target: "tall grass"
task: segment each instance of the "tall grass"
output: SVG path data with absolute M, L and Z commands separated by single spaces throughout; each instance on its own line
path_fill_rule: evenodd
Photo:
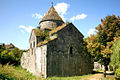
M 19 66 L 20 67 L 16 67 L 12 65 L 7 64 L 5 65 L 1 65 L 0 63 L 0 80 L 43 80 L 39 78 L 37 78 L 31 74 L 27 71 L 23 69 Z

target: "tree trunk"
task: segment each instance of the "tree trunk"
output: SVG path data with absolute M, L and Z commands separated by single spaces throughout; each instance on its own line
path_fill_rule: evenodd
M 104 65 L 104 77 L 106 77 L 106 73 L 107 67 L 108 66 Z

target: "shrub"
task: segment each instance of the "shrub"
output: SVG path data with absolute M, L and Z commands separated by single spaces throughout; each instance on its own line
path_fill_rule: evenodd
M 117 69 L 116 69 L 115 73 L 115 77 L 120 79 L 120 67 Z
M 15 80 L 13 79 L 8 76 L 4 74 L 0 74 L 0 80 Z
M 111 51 L 112 53 L 111 58 L 110 65 L 113 66 L 114 71 L 119 68 L 120 64 L 120 46 L 119 42 L 120 44 L 120 39 L 116 40 L 115 41 L 112 47 L 111 46 Z
M 23 51 L 18 49 L 19 48 L 16 48 L 12 50 L 7 49 L 3 50 L 0 54 L 0 63 L 4 65 L 4 64 L 9 63 L 10 64 L 19 65 L 20 63 L 20 59 L 22 55 Z
M 37 78 L 27 71 L 21 68 L 21 66 L 15 67 L 17 66 L 9 65 L 10 64 L 2 65 L 0 63 L 0 80 L 42 80 L 39 78 Z

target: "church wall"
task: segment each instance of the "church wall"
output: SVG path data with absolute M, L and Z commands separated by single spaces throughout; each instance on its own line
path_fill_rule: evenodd
M 46 77 L 46 55 L 47 49 L 47 45 L 42 45 L 44 46 L 37 47 L 36 50 L 36 55 L 35 53 L 36 57 L 35 55 L 36 59 L 35 61 L 36 67 L 35 66 L 36 71 L 36 75 L 39 76 Z
M 82 43 L 84 43 L 83 41 L 83 37 L 73 25 L 69 25 L 69 27 L 66 27 L 57 33 L 58 37 L 58 38 L 52 41 L 47 44 L 48 48 L 47 49 L 47 76 L 75 76 L 85 74 L 91 73 L 93 68 L 93 66 L 91 62 L 90 55 L 88 55 L 85 49 L 85 45 Z
M 21 66 L 29 71 L 34 74 L 35 72 L 35 55 L 33 54 L 29 51 L 28 52 L 24 52 L 21 58 Z
M 21 58 L 21 65 L 23 68 L 27 68 L 28 66 L 29 61 L 28 56 L 29 56 L 29 52 L 23 52 L 23 54 Z
M 35 74 L 35 60 L 36 56 L 35 58 L 36 50 L 36 40 L 37 42 L 36 37 L 33 31 L 32 33 L 31 33 L 30 42 L 30 47 L 29 51 L 23 53 L 21 60 L 21 64 L 23 68 L 25 68 L 32 73 Z

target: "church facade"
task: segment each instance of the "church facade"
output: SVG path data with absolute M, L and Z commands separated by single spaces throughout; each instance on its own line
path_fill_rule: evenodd
M 74 76 L 86 74 L 92 73 L 93 67 L 90 56 L 87 52 L 83 39 L 84 36 L 82 34 L 72 23 L 64 23 L 64 22 L 60 16 L 58 14 L 53 6 L 52 6 L 41 20 L 39 24 L 40 26 L 39 28 L 35 29 L 33 29 L 31 33 L 29 42 L 30 44 L 30 49 L 26 52 L 24 52 L 21 58 L 21 65 L 24 69 L 25 68 L 32 73 L 37 76 L 47 77 L 56 76 Z

